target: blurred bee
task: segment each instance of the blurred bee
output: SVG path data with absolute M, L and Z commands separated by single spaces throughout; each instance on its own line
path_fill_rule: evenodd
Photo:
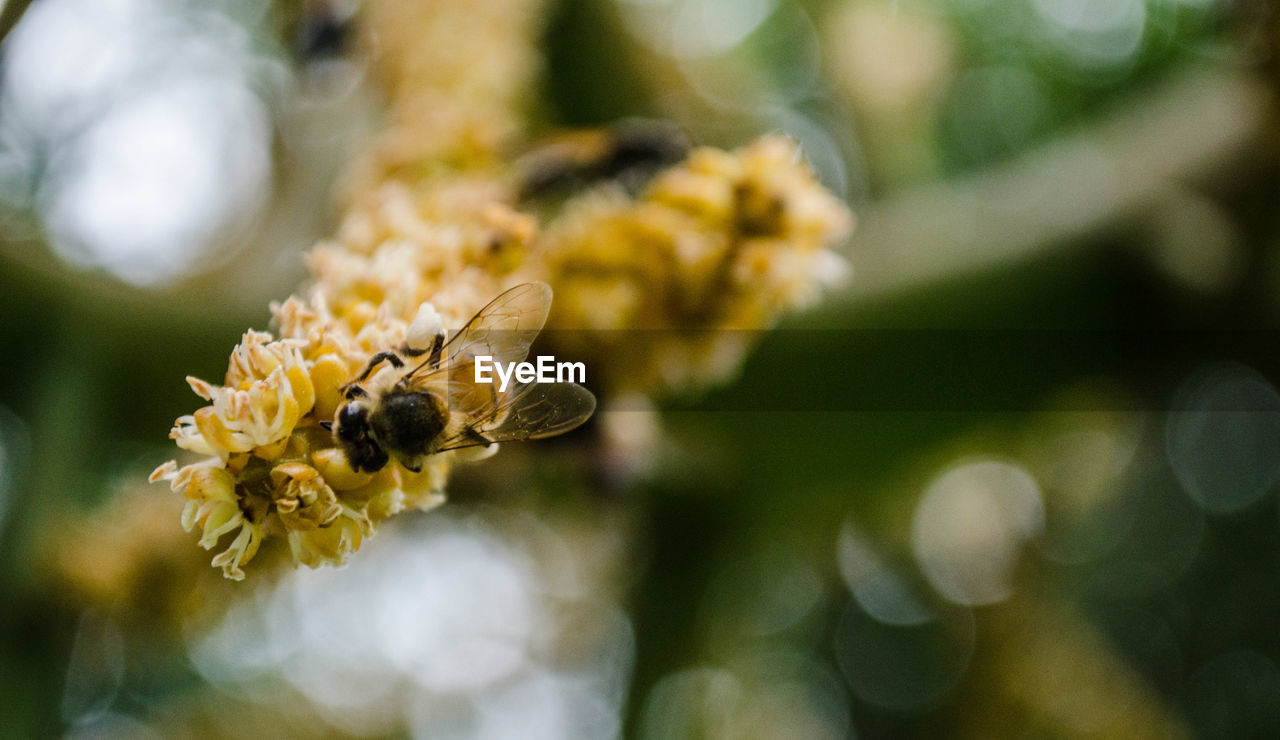
M 551 288 L 543 282 L 521 284 L 499 295 L 447 340 L 438 314 L 425 303 L 410 326 L 405 344 L 398 350 L 375 353 L 360 376 L 343 390 L 346 402 L 338 408 L 330 428 L 356 471 L 380 471 L 392 458 L 416 473 L 429 456 L 450 450 L 549 437 L 575 429 L 592 415 L 597 401 L 589 390 L 572 383 L 528 383 L 499 392 L 497 384 L 475 383 L 474 358 L 487 355 L 504 364 L 522 362 L 546 320 L 552 297 Z
M 553 139 L 523 156 L 516 164 L 520 201 L 527 201 L 555 194 L 562 194 L 606 180 L 614 180 L 634 194 L 659 170 L 674 164 L 684 158 L 690 150 L 689 139 L 678 126 L 669 122 L 641 120 L 620 123 L 607 128 L 574 132 Z

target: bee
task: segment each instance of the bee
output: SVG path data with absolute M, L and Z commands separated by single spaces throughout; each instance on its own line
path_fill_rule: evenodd
M 520 188 L 519 201 L 526 202 L 556 194 L 563 194 L 607 180 L 616 181 L 631 193 L 639 191 L 657 171 L 678 162 L 687 155 L 691 147 L 689 139 L 680 128 L 670 122 L 646 120 L 633 120 L 616 124 L 607 128 L 576 131 L 555 138 L 524 155 L 516 164 Z
M 417 473 L 428 457 L 445 451 L 473 447 L 493 448 L 496 443 L 544 438 L 570 431 L 589 419 L 597 403 L 591 391 L 572 383 L 525 383 L 500 391 L 497 385 L 475 382 L 475 357 L 486 356 L 505 364 L 522 362 L 546 319 L 553 295 L 549 285 L 532 281 L 507 290 L 482 309 L 450 338 L 442 327 L 439 315 L 425 303 L 408 329 L 406 342 L 398 349 L 375 353 L 357 379 L 343 389 L 345 399 L 329 428 L 355 470 L 377 472 L 393 459 Z

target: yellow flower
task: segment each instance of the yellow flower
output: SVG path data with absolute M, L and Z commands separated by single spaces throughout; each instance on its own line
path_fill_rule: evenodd
M 275 466 L 270 473 L 275 487 L 272 493 L 275 509 L 285 527 L 290 530 L 310 530 L 331 524 L 344 511 L 334 492 L 316 469 L 303 463 L 294 462 Z
M 225 459 L 231 454 L 272 446 L 287 438 L 301 417 L 311 409 L 315 399 L 315 391 L 297 345 L 282 341 L 271 342 L 269 334 L 249 331 L 233 352 L 226 377 L 228 385 L 216 386 L 191 376 L 186 381 L 198 395 L 213 403 L 189 415 L 178 418 L 170 435 L 180 447 L 202 454 L 212 454 Z
M 296 563 L 313 568 L 325 565 L 341 565 L 346 563 L 349 555 L 359 549 L 365 537 L 372 532 L 372 526 L 367 519 L 348 516 L 341 516 L 330 526 L 307 530 L 290 530 L 287 535 L 291 553 Z
M 571 202 L 549 227 L 540 243 L 541 277 L 552 285 L 558 298 L 548 323 L 558 351 L 588 360 L 599 383 L 612 393 L 639 392 L 651 395 L 719 381 L 735 371 L 750 346 L 749 333 L 770 327 L 781 313 L 811 304 L 823 286 L 839 280 L 846 270 L 843 260 L 829 248 L 849 233 L 853 219 L 844 205 L 821 187 L 791 139 L 773 135 L 735 152 L 697 148 L 682 163 L 659 174 L 636 199 L 615 190 L 596 191 Z
M 261 501 L 238 495 L 235 477 L 214 458 L 201 463 L 192 464 L 179 469 L 173 460 L 162 465 L 150 475 L 150 482 L 169 481 L 172 491 L 183 494 L 188 500 L 182 515 L 182 527 L 189 532 L 198 527 L 202 533 L 198 544 L 206 550 L 213 549 L 224 534 L 238 531 L 230 547 L 214 557 L 212 564 L 223 569 L 224 575 L 235 580 L 241 580 L 245 575 L 241 567 L 255 556 L 262 539 L 266 510 Z
M 540 69 L 537 43 L 543 0 L 475 0 L 465 3 L 368 0 L 361 7 L 362 20 L 377 56 L 372 59 L 371 80 L 381 87 L 388 102 L 387 127 L 348 175 L 349 190 L 355 200 L 388 181 L 417 183 L 449 173 L 498 169 L 501 155 L 509 150 L 521 129 L 522 108 L 528 103 Z

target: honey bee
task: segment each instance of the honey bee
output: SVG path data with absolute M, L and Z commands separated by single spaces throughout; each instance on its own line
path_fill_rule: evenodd
M 505 364 L 522 362 L 546 320 L 552 297 L 551 288 L 543 282 L 519 284 L 495 298 L 450 338 L 442 327 L 439 315 L 425 303 L 409 327 L 406 342 L 398 349 L 376 353 L 355 381 L 344 388 L 345 403 L 338 409 L 329 427 L 355 470 L 376 472 L 393 458 L 411 471 L 419 472 L 428 457 L 445 451 L 550 437 L 575 429 L 593 414 L 596 402 L 591 392 L 574 383 L 523 383 L 502 391 L 495 385 L 475 381 L 475 357 L 486 356 Z
M 607 180 L 615 181 L 632 193 L 639 191 L 658 170 L 676 164 L 689 153 L 691 146 L 689 139 L 681 129 L 670 122 L 646 120 L 624 121 L 606 128 L 577 131 L 560 135 L 524 155 L 515 165 L 520 186 L 519 201 L 524 202 L 559 193 L 563 194 Z

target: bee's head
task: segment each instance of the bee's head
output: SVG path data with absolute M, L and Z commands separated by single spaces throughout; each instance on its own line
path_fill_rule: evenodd
M 367 404 L 358 400 L 352 400 L 343 405 L 336 414 L 333 430 L 336 438 L 346 454 L 353 468 L 357 471 L 375 472 L 385 466 L 388 461 L 388 455 L 372 436 L 369 421 L 370 410 Z
M 352 400 L 342 406 L 337 413 L 333 427 L 338 440 L 342 442 L 355 442 L 368 434 L 369 426 L 368 422 L 369 410 L 364 402 L 357 400 Z

